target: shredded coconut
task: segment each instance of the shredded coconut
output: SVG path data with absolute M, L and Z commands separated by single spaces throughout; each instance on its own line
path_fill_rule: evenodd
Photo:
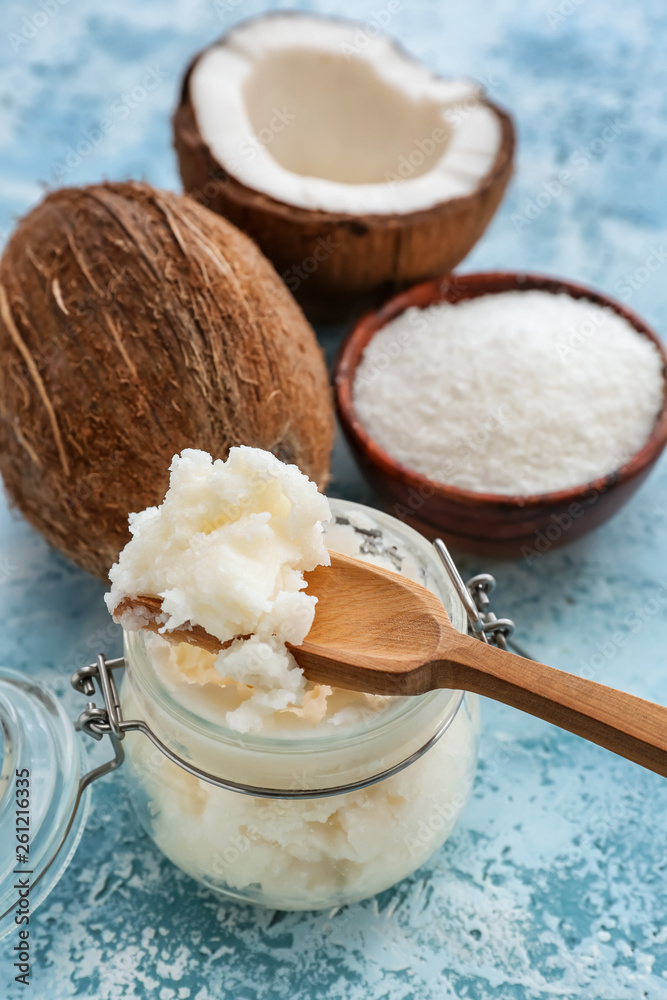
M 366 348 L 355 377 L 354 402 L 359 417 L 373 439 L 395 460 L 435 481 L 478 492 L 529 495 L 574 487 L 615 471 L 647 441 L 662 405 L 664 386 L 661 358 L 656 346 L 611 309 L 564 294 L 530 291 L 490 294 L 456 304 L 440 303 L 424 309 L 411 308 L 381 329 Z

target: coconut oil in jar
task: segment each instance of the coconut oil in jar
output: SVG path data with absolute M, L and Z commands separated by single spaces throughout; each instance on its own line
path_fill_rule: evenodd
M 274 711 L 263 717 L 262 730 L 240 732 L 229 723 L 247 695 L 235 684 L 223 683 L 204 653 L 139 632 L 125 632 L 127 666 L 121 694 L 123 718 L 143 718 L 168 748 L 198 768 L 245 788 L 237 791 L 201 780 L 174 763 L 140 734 L 128 733 L 125 740 L 130 794 L 141 823 L 164 854 L 199 882 L 233 899 L 289 910 L 326 908 L 359 900 L 384 890 L 419 867 L 446 841 L 465 805 L 473 783 L 477 757 L 478 703 L 474 695 L 441 690 L 413 698 L 387 698 L 337 690 L 310 692 L 297 712 Z M 456 629 L 466 630 L 465 613 L 431 545 L 415 531 L 388 515 L 348 502 L 333 499 L 324 541 L 328 548 L 407 574 L 439 594 Z

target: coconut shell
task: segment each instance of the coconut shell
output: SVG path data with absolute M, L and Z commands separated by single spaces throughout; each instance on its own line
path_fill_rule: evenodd
M 295 463 L 323 489 L 327 482 L 334 421 L 325 362 L 310 325 L 273 268 L 244 234 L 191 199 L 133 182 L 55 191 L 20 222 L 0 262 L 0 468 L 9 498 L 54 547 L 94 574 L 104 577 L 129 537 L 127 514 L 161 502 L 168 485 L 168 469 L 174 453 L 195 446 L 223 459 L 232 445 L 245 444 L 270 450 L 284 462 Z
M 305 209 L 291 205 L 244 185 L 217 162 L 200 133 L 190 93 L 190 79 L 195 66 L 205 52 L 200 52 L 189 66 L 182 85 L 180 101 L 173 119 L 174 141 L 184 188 L 198 201 L 227 218 L 250 235 L 270 260 L 311 319 L 329 321 L 345 320 L 380 302 L 401 288 L 450 271 L 468 254 L 485 230 L 500 203 L 512 173 L 515 147 L 515 130 L 511 116 L 487 98 L 482 101 L 496 114 L 501 127 L 501 140 L 493 167 L 472 195 L 446 200 L 428 209 L 403 214 L 355 215 Z

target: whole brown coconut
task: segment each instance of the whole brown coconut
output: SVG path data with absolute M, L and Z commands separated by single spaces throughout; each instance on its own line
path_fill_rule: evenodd
M 467 255 L 486 229 L 500 203 L 512 173 L 515 147 L 515 131 L 511 116 L 483 95 L 478 102 L 496 116 L 501 137 L 495 159 L 487 175 L 475 190 L 468 195 L 450 198 L 421 210 L 400 213 L 356 214 L 310 209 L 282 201 L 264 191 L 251 188 L 216 159 L 202 135 L 191 91 L 192 76 L 199 62 L 212 48 L 235 44 L 239 26 L 196 55 L 185 73 L 179 103 L 173 118 L 174 139 L 183 187 L 199 201 L 227 218 L 251 236 L 275 266 L 312 320 L 341 321 L 381 302 L 397 290 L 451 270 Z M 241 31 L 265 20 L 276 25 L 289 18 L 296 24 L 305 18 L 322 25 L 343 23 L 335 19 L 283 11 L 272 12 L 241 24 Z M 303 79 L 303 89 L 308 90 L 309 80 Z M 396 46 L 406 60 L 410 58 Z
M 334 423 L 325 363 L 310 326 L 273 268 L 244 234 L 192 200 L 136 183 L 116 183 L 53 192 L 19 224 L 0 262 L 0 469 L 10 499 L 50 543 L 87 570 L 104 578 L 128 538 L 128 513 L 161 502 L 167 487 L 170 461 L 183 447 L 198 447 L 224 459 L 232 445 L 244 444 L 271 450 L 280 460 L 296 464 L 323 488 L 327 482 Z

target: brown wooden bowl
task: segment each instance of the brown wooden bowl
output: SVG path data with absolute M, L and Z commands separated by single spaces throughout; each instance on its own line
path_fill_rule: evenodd
M 625 306 L 590 288 L 557 278 L 512 272 L 491 272 L 464 275 L 452 274 L 417 285 L 390 299 L 385 305 L 360 319 L 343 345 L 334 376 L 337 407 L 342 426 L 364 475 L 391 513 L 411 523 L 429 537 L 439 536 L 459 550 L 493 556 L 533 556 L 577 539 L 606 521 L 628 501 L 644 480 L 667 444 L 667 351 L 654 331 Z M 397 462 L 370 437 L 353 406 L 353 379 L 365 347 L 380 328 L 411 306 L 425 307 L 441 301 L 453 303 L 491 293 L 538 289 L 556 294 L 565 293 L 610 308 L 628 321 L 638 332 L 655 343 L 662 356 L 665 385 L 662 408 L 649 439 L 631 459 L 613 473 L 573 488 L 531 496 L 481 493 L 437 483 Z

